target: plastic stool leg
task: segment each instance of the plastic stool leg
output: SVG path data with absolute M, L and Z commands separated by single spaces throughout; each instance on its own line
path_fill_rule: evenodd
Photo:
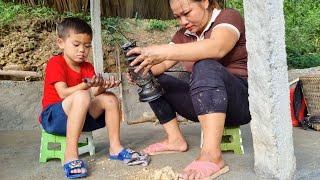
M 55 142 L 56 143 L 60 144 L 60 150 L 55 150 L 55 158 L 57 158 L 61 160 L 61 163 L 65 162 L 64 161 L 64 157 L 66 146 L 66 137 L 62 136 L 55 136 L 56 139 Z
M 224 131 L 223 132 L 223 138 L 231 136 L 230 141 L 222 141 L 220 145 L 221 152 L 222 151 L 228 151 L 230 150 L 234 151 L 235 154 L 244 154 L 244 149 L 242 144 L 241 131 L 239 126 L 235 126 L 237 127 L 225 127 Z M 204 147 L 203 146 L 203 132 L 201 129 L 201 133 L 200 148 Z
M 49 143 L 54 142 L 55 142 L 55 141 L 54 137 L 50 134 L 47 133 L 43 130 L 42 129 L 41 138 L 40 155 L 39 162 L 43 163 L 49 161 L 47 160 L 55 156 L 55 151 L 53 150 L 49 150 Z
M 78 148 L 79 155 L 89 152 L 90 155 L 94 155 L 95 153 L 95 149 L 93 139 L 92 132 L 84 132 L 81 134 L 82 138 L 85 138 L 86 143 L 82 145 L 82 146 Z
M 201 134 L 200 147 L 201 149 L 203 146 L 203 141 L 204 135 L 202 129 L 201 130 Z
M 90 156 L 94 155 L 95 153 L 95 148 L 93 140 L 92 133 L 88 138 L 88 142 L 89 152 Z
M 241 132 L 240 128 L 239 127 L 235 133 L 234 131 L 233 138 L 233 145 L 234 153 L 236 154 L 240 154 L 238 155 L 244 154 L 244 151 L 242 143 Z

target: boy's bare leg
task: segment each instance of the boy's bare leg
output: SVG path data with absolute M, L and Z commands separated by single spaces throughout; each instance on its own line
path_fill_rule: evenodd
M 105 112 L 105 117 L 106 125 L 108 132 L 109 140 L 110 142 L 109 153 L 115 155 L 119 153 L 123 148 L 123 147 L 120 142 L 120 115 L 119 102 L 117 97 L 112 93 L 106 93 L 98 96 L 93 99 L 90 105 L 89 112 L 94 118 L 98 118 L 104 110 Z
M 62 103 L 62 106 L 64 110 L 68 117 L 67 124 L 66 144 L 65 159 L 65 163 L 78 159 L 78 141 L 85 121 L 86 115 L 87 114 L 90 102 L 90 96 L 88 91 L 84 90 L 80 90 L 65 98 Z M 72 171 L 72 173 L 81 173 L 81 169 L 77 169 Z M 86 170 L 82 169 L 82 173 L 86 172 L 84 171 Z

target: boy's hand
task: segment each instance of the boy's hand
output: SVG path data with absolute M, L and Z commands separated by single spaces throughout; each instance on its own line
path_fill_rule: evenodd
M 120 82 L 119 80 L 115 80 L 115 77 L 114 76 L 110 76 L 104 79 L 104 81 L 103 88 L 108 89 L 119 86 Z
M 104 84 L 104 80 L 101 74 L 98 74 L 96 77 L 96 75 L 91 78 L 92 79 L 88 78 L 85 78 L 84 81 L 89 87 L 96 87 L 103 86 Z

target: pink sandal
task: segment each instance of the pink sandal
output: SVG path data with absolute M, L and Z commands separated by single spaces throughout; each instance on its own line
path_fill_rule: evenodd
M 171 153 L 180 153 L 184 151 L 173 150 L 169 148 L 164 143 L 158 142 L 160 143 L 155 143 L 150 145 L 143 150 L 143 152 L 149 155 L 168 154 Z
M 211 162 L 205 161 L 197 161 L 195 160 L 187 166 L 184 170 L 184 172 L 186 172 L 192 170 L 198 171 L 202 179 L 206 179 L 211 178 L 209 179 L 214 179 L 223 174 L 228 172 L 229 171 L 229 167 L 227 166 L 225 166 L 221 168 L 216 164 Z M 186 179 L 185 175 L 186 175 L 185 173 L 181 175 L 179 175 L 179 179 Z

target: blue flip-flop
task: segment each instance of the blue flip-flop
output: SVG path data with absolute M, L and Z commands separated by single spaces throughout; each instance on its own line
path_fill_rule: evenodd
M 87 166 L 84 161 L 80 160 L 73 160 L 75 161 L 71 161 L 63 165 L 65 175 L 67 178 L 72 179 L 84 177 L 88 176 L 87 167 Z M 72 170 L 78 169 L 82 169 L 83 167 L 86 171 L 83 173 L 71 173 Z
M 118 160 L 122 161 L 127 159 L 128 160 L 132 159 L 132 156 L 135 152 L 136 154 L 136 152 L 130 149 L 127 149 L 125 148 L 121 150 L 118 154 L 119 155 L 113 155 L 109 154 L 109 160 Z
M 134 165 L 138 165 L 147 166 L 148 165 L 150 161 L 150 157 L 148 155 L 141 152 L 137 152 L 130 149 L 123 149 L 117 154 L 119 155 L 109 155 L 109 160 L 118 160 L 123 162 L 127 165 L 130 166 Z

